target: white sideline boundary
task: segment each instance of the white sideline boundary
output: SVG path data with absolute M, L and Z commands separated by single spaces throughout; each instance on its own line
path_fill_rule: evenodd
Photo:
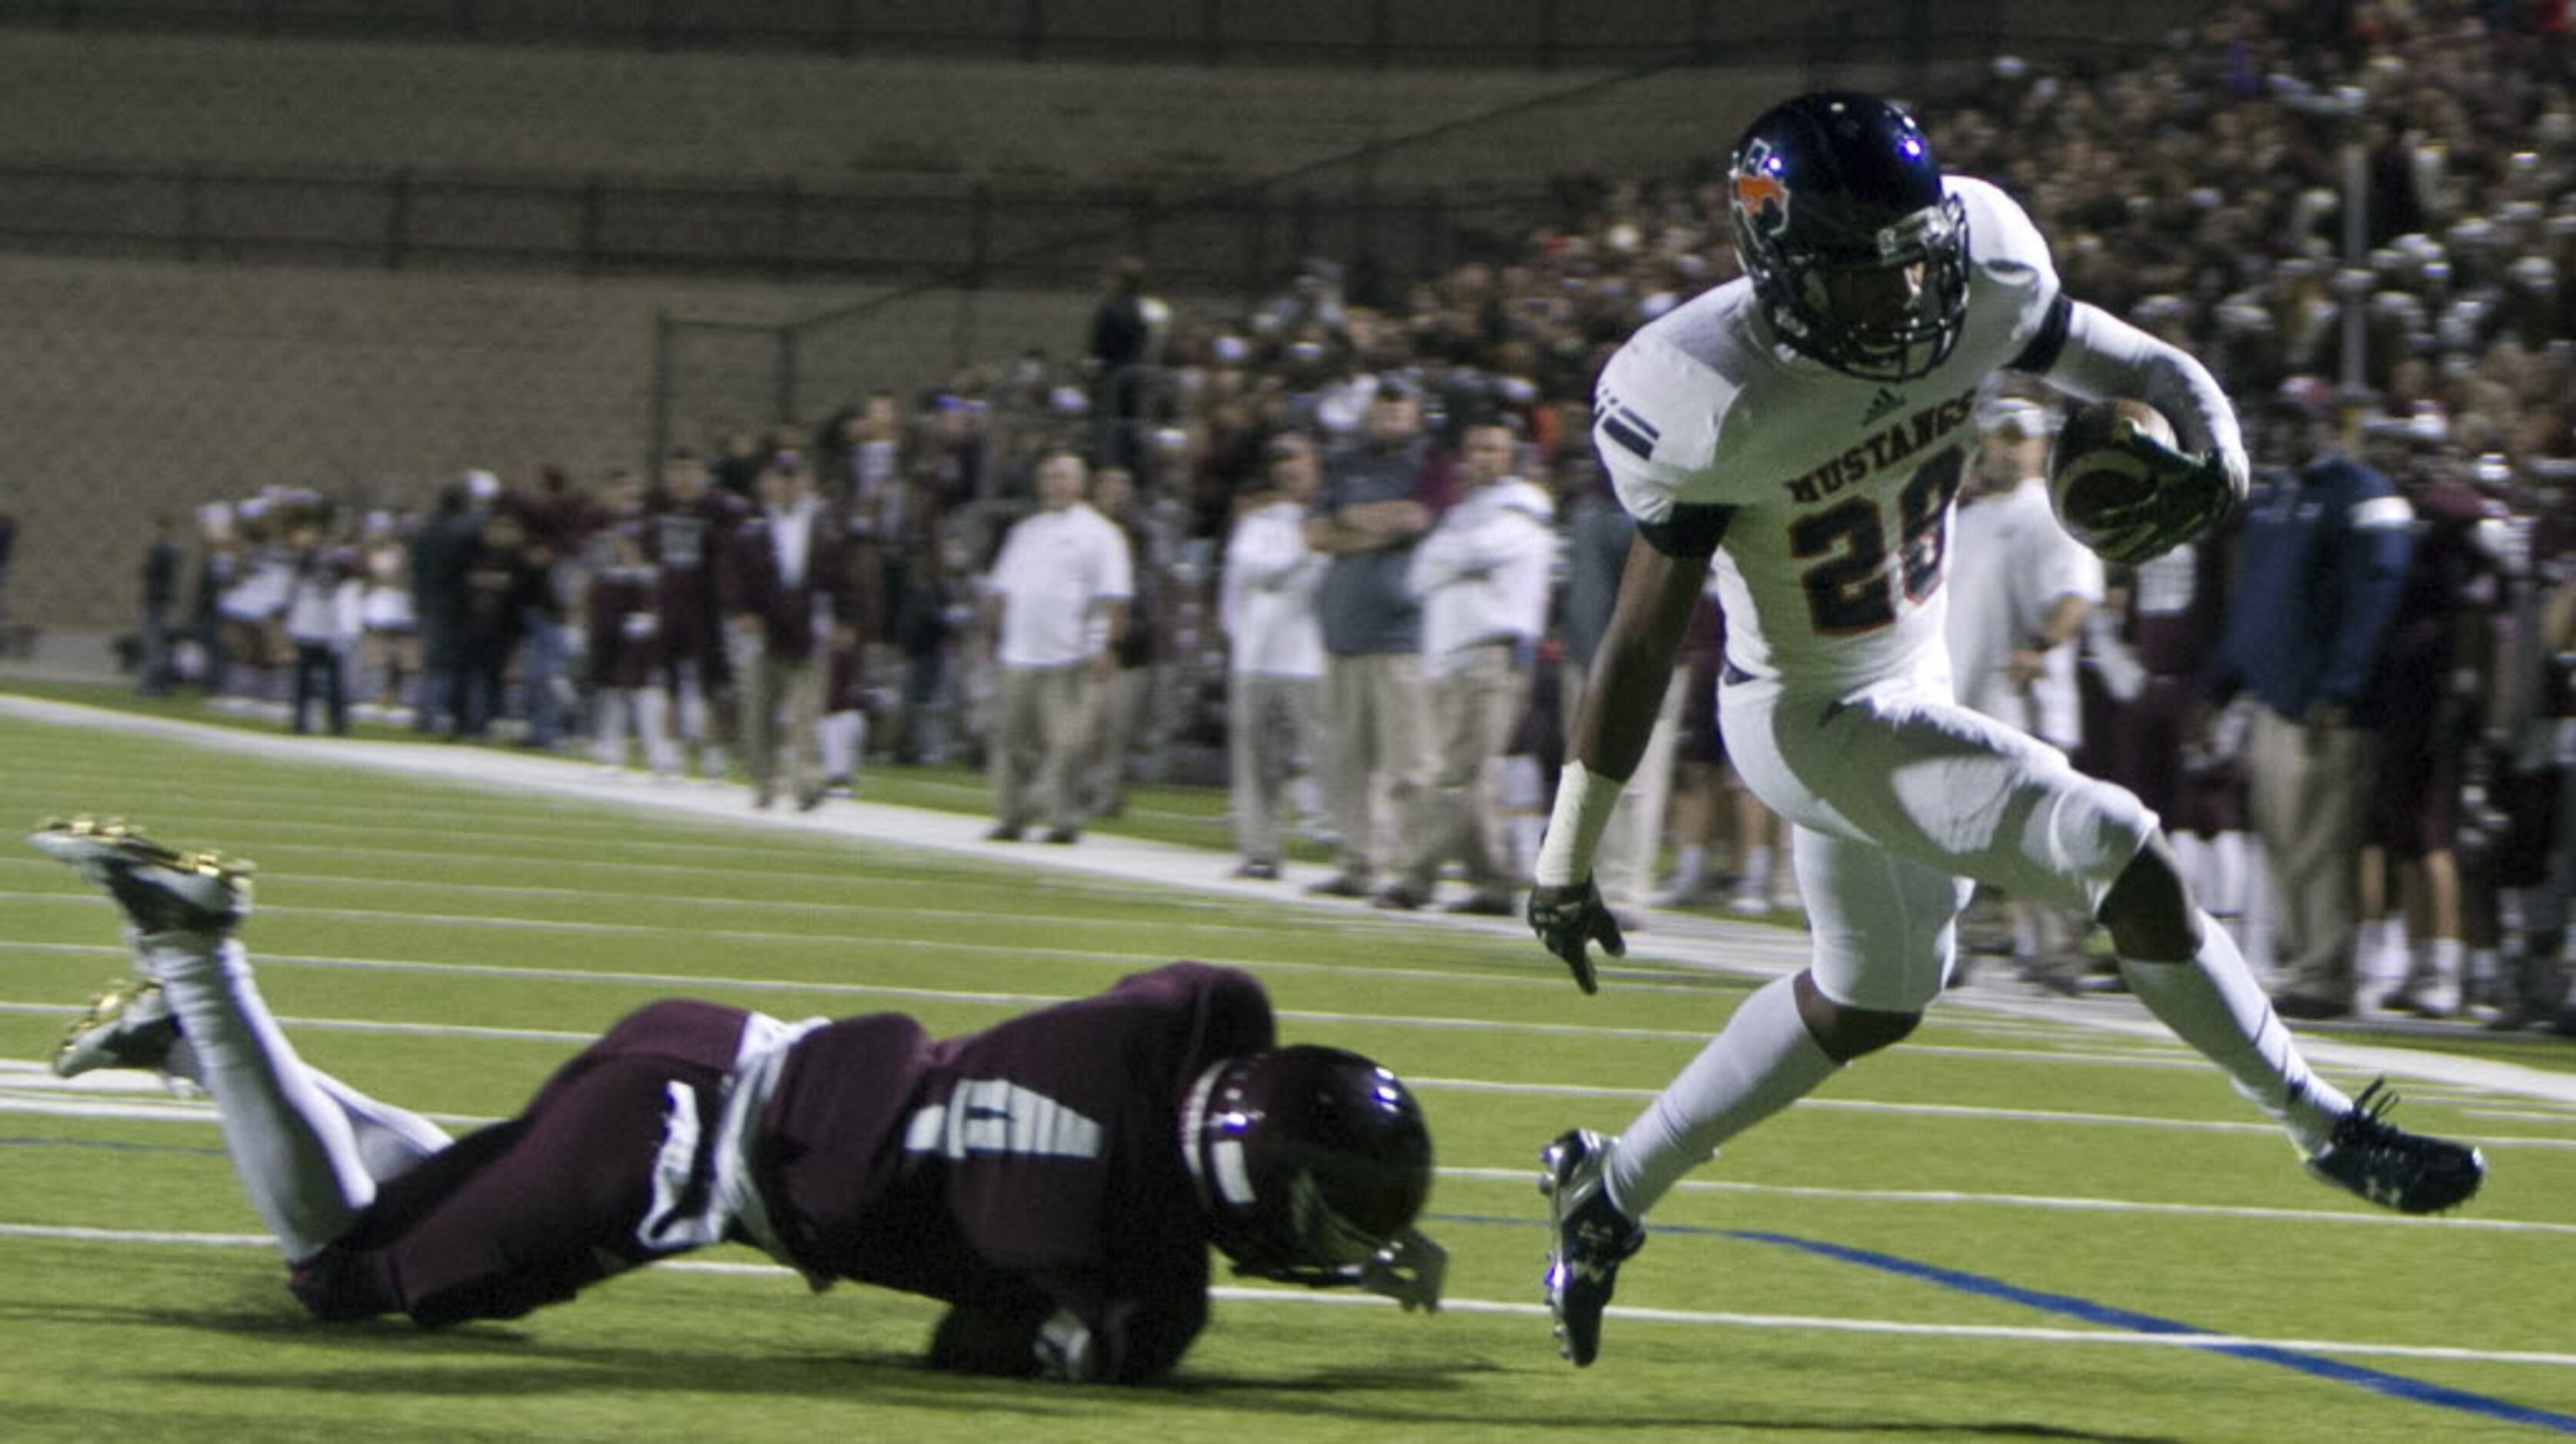
M 2201 1349 L 2244 1347 L 2358 1358 L 2393 1358 L 2576 1369 L 2576 1354 L 2330 1340 L 2276 1339 L 2220 1334 L 2173 1334 L 2121 1330 L 1914 1322 L 1894 1320 L 1640 1308 L 1614 1305 L 1606 1311 L 1609 1318 L 1626 1322 L 1781 1331 L 1809 1331 L 2024 1343 Z M 157 1232 L 0 1223 L 0 1239 L 213 1249 L 273 1248 L 274 1238 L 260 1234 Z M 1217 1285 L 1208 1290 L 1212 1299 L 1235 1304 L 1395 1308 L 1394 1300 L 1368 1295 Z M 780 1265 L 679 1259 L 652 1265 L 654 1271 L 729 1277 L 802 1281 L 795 1272 Z M 1544 1305 L 1455 1297 L 1442 1300 L 1441 1311 L 1472 1315 L 1546 1317 Z
M 650 787 L 631 777 L 605 778 L 587 760 L 469 747 L 286 735 L 145 716 L 0 692 L 0 718 L 159 740 L 276 762 L 396 775 L 483 791 L 719 824 L 751 834 L 791 834 L 920 849 L 1132 885 L 1142 883 L 1207 895 L 1313 908 L 1349 918 L 1349 902 L 1306 897 L 1297 885 L 1232 880 L 1228 853 L 1094 833 L 1072 848 L 986 842 L 989 818 L 837 799 L 810 813 L 752 810 L 740 788 Z M 1768 980 L 1805 964 L 1805 935 L 1777 928 L 1654 910 L 1625 960 L 1604 958 L 1600 976 L 1612 987 L 1641 961 Z M 2436 1082 L 2502 1095 L 2576 1103 L 2576 1077 L 2493 1060 L 2351 1042 L 2310 1034 L 2301 1043 L 2313 1062 L 2340 1070 Z M 2129 999 L 2089 999 L 2076 1003 L 1982 992 L 1975 984 L 1945 997 L 1941 1010 L 2044 1020 L 2133 1037 L 2168 1038 L 2164 1028 Z M 1555 970 L 1516 920 L 1414 915 L 1418 924 L 1481 931 L 1526 951 L 1539 972 Z M 63 798 L 59 812 L 87 811 L 80 798 Z

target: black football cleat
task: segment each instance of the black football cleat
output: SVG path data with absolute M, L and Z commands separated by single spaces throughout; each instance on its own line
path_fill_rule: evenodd
M 2330 1140 L 2305 1160 L 2309 1173 L 2379 1206 L 2410 1214 L 2426 1214 L 2453 1208 L 2476 1195 L 2487 1169 L 2479 1149 L 2447 1140 L 2412 1134 L 2385 1122 L 2384 1115 L 2397 1101 L 2380 1078 L 2356 1097 L 2353 1111 L 2337 1122 Z
M 1613 1294 L 1617 1267 L 1644 1245 L 1645 1229 L 1618 1212 L 1608 1196 L 1604 1180 L 1604 1143 L 1597 1133 L 1579 1129 L 1566 1132 L 1542 1152 L 1541 1192 L 1550 1202 L 1551 1245 L 1543 1288 L 1562 1354 L 1577 1367 L 1588 1367 L 1598 1355 L 1602 1317 Z
M 28 837 L 34 849 L 76 868 L 84 878 L 107 891 L 126 914 L 133 928 L 142 935 L 176 932 L 227 934 L 251 911 L 251 865 L 208 852 L 181 852 L 153 841 L 115 819 L 78 818 L 51 822 Z

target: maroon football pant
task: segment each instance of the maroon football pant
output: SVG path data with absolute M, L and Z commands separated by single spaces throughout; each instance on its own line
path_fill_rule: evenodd
M 652 1004 L 630 1015 L 556 1073 L 519 1116 L 470 1135 L 384 1185 L 352 1230 L 294 1269 L 289 1287 L 313 1314 L 331 1320 L 402 1312 L 426 1327 L 480 1318 L 511 1318 L 566 1299 L 599 1280 L 670 1254 L 643 1246 L 636 1233 L 652 1204 L 655 1166 L 666 1138 L 673 1086 L 694 1091 L 698 1118 L 718 1117 L 724 1079 L 735 1063 L 747 1014 L 738 1009 L 676 999 Z

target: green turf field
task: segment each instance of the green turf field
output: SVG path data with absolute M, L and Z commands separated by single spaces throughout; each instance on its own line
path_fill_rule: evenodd
M 1652 1243 L 1624 1272 L 1600 1364 L 1579 1374 L 1556 1359 L 1539 1297 L 1534 1150 L 1567 1125 L 1615 1128 L 1713 1032 L 1751 984 L 1727 974 L 1631 965 L 1585 1000 L 1533 944 L 1365 911 L 1247 903 L 721 821 L 665 820 L 522 790 L 506 794 L 221 753 L 180 743 L 0 718 L 0 823 L 77 810 L 127 814 L 176 844 L 223 846 L 260 862 L 259 912 L 245 931 L 268 999 L 315 1064 L 456 1127 L 505 1113 L 582 1040 L 642 1000 L 682 992 L 790 1016 L 899 1008 L 958 1032 L 1180 955 L 1245 965 L 1267 981 L 1289 1037 L 1363 1049 L 1412 1079 L 1433 1122 L 1441 1163 L 1427 1227 L 1451 1249 L 1450 1308 L 1432 1319 L 1341 1296 L 1230 1288 L 1174 1384 L 1140 1393 L 942 1379 L 913 1364 L 936 1313 L 926 1302 L 848 1286 L 819 1297 L 748 1251 L 726 1250 L 623 1279 L 517 1323 L 436 1333 L 307 1323 L 234 1187 L 210 1111 L 128 1073 L 57 1083 L 41 1067 L 65 1014 L 123 962 L 110 905 L 13 840 L 0 846 L 0 1440 L 568 1439 L 1627 1439 L 2470 1440 L 2576 1430 L 2576 1104 L 2528 1093 L 2401 1078 L 2401 1122 L 2484 1141 L 2495 1176 L 2462 1218 L 2397 1220 L 2306 1180 L 2289 1150 L 2210 1070 L 2161 1037 L 2098 1031 L 2055 1011 L 1944 1009 L 1915 1037 L 1748 1137 L 1664 1204 Z

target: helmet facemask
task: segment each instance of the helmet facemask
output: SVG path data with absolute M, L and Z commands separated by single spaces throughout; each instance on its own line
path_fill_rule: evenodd
M 1793 246 L 1764 234 L 1742 206 L 1735 207 L 1736 235 L 1764 317 L 1781 343 L 1828 367 L 1865 380 L 1895 382 L 1913 381 L 1937 368 L 1953 353 L 1964 325 L 1967 297 L 1967 221 L 1959 199 L 1945 195 L 1939 202 L 1844 244 Z

